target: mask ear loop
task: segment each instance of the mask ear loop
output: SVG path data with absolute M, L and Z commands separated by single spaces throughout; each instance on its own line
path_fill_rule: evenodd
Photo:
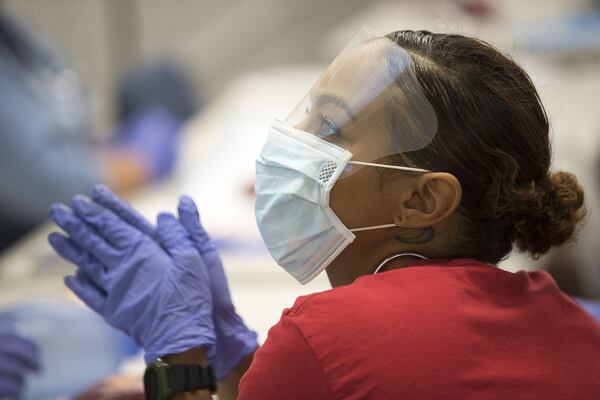
M 351 164 L 367 166 L 383 168 L 393 169 L 411 172 L 420 172 L 427 173 L 432 171 L 430 171 L 425 169 L 410 167 L 390 165 L 379 164 L 366 162 L 356 161 L 349 161 L 348 164 Z
M 370 227 L 356 228 L 350 229 L 351 232 L 356 232 L 372 230 L 388 228 L 397 227 L 397 225 L 395 224 L 383 224 L 385 225 L 369 226 Z
M 379 164 L 366 162 L 356 161 L 349 161 L 348 164 L 352 164 L 359 165 L 375 167 L 392 169 L 413 172 L 420 172 L 427 173 L 432 171 L 419 168 L 408 167 L 402 166 L 398 166 Z M 398 224 L 386 224 L 382 225 L 372 226 L 367 227 L 350 229 L 351 232 L 356 232 L 372 230 L 388 228 L 396 227 Z
M 378 266 L 373 273 L 373 275 L 378 273 L 386 264 L 395 259 L 401 257 L 406 256 L 410 256 L 421 259 L 422 260 L 429 260 L 429 258 L 422 255 L 416 253 L 406 252 L 400 252 L 402 253 L 397 253 L 387 258 L 382 262 Z

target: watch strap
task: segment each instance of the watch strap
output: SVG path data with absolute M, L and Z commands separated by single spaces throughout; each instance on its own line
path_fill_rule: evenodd
M 212 366 L 203 367 L 196 364 L 170 364 L 166 372 L 168 383 L 170 388 L 173 392 L 177 392 L 199 390 L 209 390 L 215 394 L 217 390 L 216 377 L 214 369 Z

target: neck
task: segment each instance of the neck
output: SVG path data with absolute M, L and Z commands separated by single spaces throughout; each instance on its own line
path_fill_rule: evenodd
M 411 245 L 411 248 L 402 248 L 395 239 L 389 240 L 384 239 L 378 240 L 368 240 L 369 233 L 365 232 L 361 236 L 357 236 L 356 240 L 338 256 L 331 265 L 329 265 L 326 271 L 330 282 L 333 287 L 350 284 L 356 280 L 360 276 L 373 274 L 378 267 L 380 272 L 401 268 L 422 258 L 421 254 L 429 254 L 423 246 Z M 393 257 L 393 256 L 404 253 L 402 256 Z M 386 260 L 387 261 L 382 267 L 381 264 Z M 394 258 L 387 260 L 390 257 Z

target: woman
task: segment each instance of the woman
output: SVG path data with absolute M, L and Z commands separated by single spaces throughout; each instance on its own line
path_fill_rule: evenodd
M 551 158 L 548 122 L 539 97 L 526 73 L 510 59 L 482 41 L 461 36 L 399 30 L 384 37 L 360 34 L 337 58 L 286 122 L 275 122 L 257 162 L 256 217 L 263 238 L 275 260 L 303 284 L 325 269 L 334 290 L 299 298 L 270 331 L 265 344 L 253 355 L 257 339 L 234 312 L 217 253 L 200 225 L 193 201 L 182 196 L 178 216 L 160 214 L 155 228 L 101 186 L 89 197 L 77 196 L 69 207 L 57 205 L 50 215 L 69 235 L 52 234 L 49 240 L 58 253 L 80 267 L 75 277 L 66 277 L 66 284 L 110 323 L 128 333 L 145 348 L 147 362 L 163 356 L 168 363 L 211 363 L 217 371 L 221 398 L 234 397 L 239 378 L 239 399 L 332 399 L 585 398 L 600 398 L 600 378 L 596 373 L 600 358 L 600 327 L 559 289 L 545 272 L 507 273 L 494 266 L 516 246 L 537 256 L 570 239 L 584 215 L 582 188 L 570 173 L 549 171 Z M 182 398 L 208 398 L 208 391 L 181 394 Z

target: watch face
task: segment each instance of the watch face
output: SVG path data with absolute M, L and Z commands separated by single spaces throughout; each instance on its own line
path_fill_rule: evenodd
M 144 377 L 144 382 L 145 400 L 158 400 L 158 375 L 155 370 L 150 368 L 145 371 Z

